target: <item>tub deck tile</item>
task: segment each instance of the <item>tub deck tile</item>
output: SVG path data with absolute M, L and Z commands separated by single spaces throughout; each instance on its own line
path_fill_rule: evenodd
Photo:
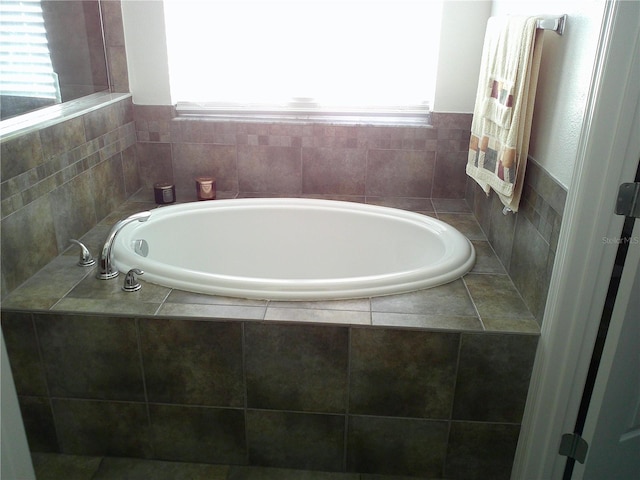
M 515 286 L 508 275 L 480 274 L 467 274 L 463 280 L 469 291 L 472 299 L 476 307 L 481 318 L 490 317 L 497 318 L 501 317 L 522 318 L 533 318 L 532 314 L 527 307 Z
M 397 313 L 372 312 L 372 325 L 377 326 L 411 328 L 441 330 L 466 331 L 483 331 L 483 325 L 477 317 L 473 316 L 422 315 Z
M 373 312 L 420 314 L 428 313 L 432 315 L 463 316 L 476 316 L 476 311 L 461 278 L 449 283 L 428 289 L 403 294 L 375 297 L 371 299 L 371 308 Z
M 438 214 L 443 213 L 472 213 L 472 212 L 465 199 L 460 199 L 432 198 L 431 200 L 435 210 Z
M 161 304 L 157 303 L 140 302 L 139 300 L 121 301 L 116 302 L 104 299 L 76 298 L 65 297 L 61 300 L 51 307 L 50 310 L 58 312 L 84 313 L 105 314 L 139 315 L 150 316 L 154 315 L 157 311 Z
M 254 306 L 222 305 L 181 304 L 169 303 L 164 303 L 157 313 L 161 316 L 180 317 L 192 317 L 220 319 L 264 320 L 266 307 Z
M 3 298 L 2 306 L 8 308 L 50 309 L 60 298 L 65 296 L 76 284 L 91 273 L 92 269 L 83 268 L 76 265 L 78 260 L 76 257 L 62 255 L 57 257 L 13 292 L 7 298 Z
M 370 298 L 360 298 L 362 299 L 340 300 L 316 301 L 269 301 L 269 307 L 304 309 L 340 310 L 351 311 L 370 311 Z
M 368 195 L 366 198 L 366 203 L 369 204 L 401 209 L 403 210 L 416 211 L 428 213 L 434 213 L 433 205 L 429 198 L 397 197 L 372 196 Z
M 265 316 L 265 320 L 278 321 L 287 321 L 313 323 L 324 323 L 354 325 L 371 325 L 371 314 L 367 311 L 324 310 L 320 309 L 286 308 L 268 307 Z
M 466 236 L 471 240 L 487 240 L 485 235 L 473 214 L 449 213 L 438 213 L 437 218 L 454 227 Z
M 476 254 L 476 259 L 475 264 L 470 273 L 483 273 L 506 274 L 506 271 L 503 265 L 493 250 L 493 249 L 488 241 L 472 241 Z
M 514 333 L 539 335 L 540 331 L 540 327 L 535 318 L 491 317 L 483 317 L 482 322 L 487 332 Z
M 195 293 L 175 289 L 168 295 L 166 303 L 185 304 L 221 305 L 252 306 L 266 306 L 267 302 L 266 300 L 257 300 L 229 297 L 217 295 L 211 295 Z
M 121 302 L 136 302 L 161 304 L 167 297 L 172 290 L 166 287 L 146 282 L 141 277 L 137 278 L 143 288 L 135 292 L 123 292 L 122 288 L 124 281 L 125 275 L 121 273 L 118 277 L 108 280 L 98 280 L 95 275 L 96 269 L 95 269 L 81 281 L 67 294 L 66 298 L 75 299 L 83 299 L 106 300 L 110 301 L 115 304 Z
M 46 311 L 52 309 L 60 301 L 59 297 L 41 295 L 35 296 L 24 290 L 19 291 L 15 291 L 2 301 L 2 308 L 4 309 L 22 311 Z

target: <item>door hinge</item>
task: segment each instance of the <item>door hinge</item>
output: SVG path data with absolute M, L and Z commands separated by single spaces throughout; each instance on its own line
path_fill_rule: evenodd
M 559 449 L 559 454 L 575 460 L 582 464 L 585 462 L 588 449 L 588 444 L 579 434 L 574 433 L 572 434 L 563 434 L 562 437 Z
M 619 215 L 623 215 L 627 217 L 640 218 L 640 182 L 634 183 L 624 183 L 619 186 L 619 190 L 616 205 L 615 213 Z

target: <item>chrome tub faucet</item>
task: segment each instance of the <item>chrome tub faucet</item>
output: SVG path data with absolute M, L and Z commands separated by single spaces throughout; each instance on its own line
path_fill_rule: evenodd
M 112 228 L 106 239 L 100 255 L 98 272 L 96 278 L 104 280 L 111 279 L 117 277 L 119 273 L 113 262 L 113 255 L 112 250 L 113 244 L 117 235 L 124 226 L 135 221 L 146 222 L 149 218 L 152 212 L 148 211 L 144 211 L 142 212 L 136 213 L 116 223 Z

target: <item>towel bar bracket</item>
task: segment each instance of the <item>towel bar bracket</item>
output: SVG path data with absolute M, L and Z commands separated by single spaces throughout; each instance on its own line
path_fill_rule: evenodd
M 540 29 L 551 30 L 555 31 L 559 35 L 563 35 L 566 22 L 567 18 L 567 14 L 558 17 L 543 19 L 538 19 L 536 26 Z

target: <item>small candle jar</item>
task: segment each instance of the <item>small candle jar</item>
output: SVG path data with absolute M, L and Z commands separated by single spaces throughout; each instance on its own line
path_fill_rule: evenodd
M 195 179 L 196 183 L 196 188 L 197 196 L 198 200 L 214 200 L 216 197 L 216 183 L 215 178 L 211 177 L 199 177 Z
M 167 204 L 176 202 L 175 189 L 175 185 L 168 183 L 155 183 L 154 186 L 154 192 L 155 202 L 158 204 Z

